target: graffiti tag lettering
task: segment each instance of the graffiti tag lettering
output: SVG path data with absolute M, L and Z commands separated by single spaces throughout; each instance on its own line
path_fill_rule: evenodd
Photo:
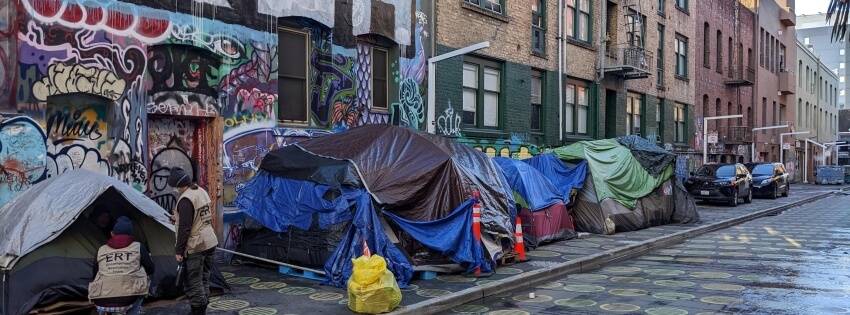
M 127 82 L 119 78 L 111 71 L 92 68 L 87 68 L 81 65 L 68 66 L 61 64 L 52 64 L 48 69 L 48 75 L 34 84 L 32 91 L 37 100 L 45 102 L 49 96 L 60 94 L 77 93 L 83 93 L 101 96 L 115 101 L 119 99 L 123 93 Z

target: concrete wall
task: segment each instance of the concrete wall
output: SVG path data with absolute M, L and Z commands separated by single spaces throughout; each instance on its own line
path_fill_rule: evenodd
M 837 41 L 833 42 L 831 38 L 832 25 L 825 22 L 825 14 L 798 16 L 797 37 L 803 43 L 806 48 L 810 48 L 814 51 L 815 55 L 820 57 L 821 62 L 831 71 L 836 72 L 839 78 L 844 77 L 844 82 L 839 82 L 838 86 L 839 94 L 838 108 L 850 108 L 850 94 L 848 89 L 850 82 L 847 77 L 848 71 L 847 67 L 850 66 L 850 42 L 844 41 Z M 845 95 L 841 96 L 841 90 L 845 91 Z M 840 67 L 841 63 L 845 64 L 844 68 Z

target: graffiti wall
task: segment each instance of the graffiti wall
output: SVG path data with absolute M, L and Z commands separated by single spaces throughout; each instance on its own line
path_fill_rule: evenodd
M 0 112 L 16 112 L 0 120 L 0 179 L 0 205 L 40 181 L 80 167 L 116 178 L 147 194 L 168 210 L 177 200 L 165 183 L 169 169 L 180 165 L 226 206 L 231 206 L 241 185 L 256 173 L 264 155 L 274 149 L 317 136 L 344 131 L 360 125 L 390 123 L 423 130 L 428 17 L 419 1 L 359 0 L 352 1 L 332 0 L 201 0 L 195 5 L 213 10 L 193 10 L 159 1 L 156 8 L 115 0 L 83 1 L 40 0 L 0 1 Z M 276 30 L 282 25 L 309 34 L 308 73 L 306 77 L 308 120 L 304 125 L 285 125 L 278 122 L 280 100 L 289 96 L 279 94 L 280 57 Z M 373 75 L 385 71 L 388 83 L 386 104 L 373 107 Z M 388 52 L 386 68 L 374 72 L 373 46 L 385 47 Z M 535 150 L 498 144 L 491 149 L 519 154 Z
M 477 150 L 481 151 L 492 157 L 508 157 L 516 159 L 526 159 L 543 152 L 543 150 L 534 145 L 528 143 L 526 135 L 520 134 L 513 134 L 509 140 L 491 140 L 471 139 L 463 137 L 457 138 L 457 141 L 471 146 Z

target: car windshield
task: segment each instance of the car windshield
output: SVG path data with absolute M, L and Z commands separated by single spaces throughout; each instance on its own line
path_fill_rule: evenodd
M 705 176 L 728 177 L 734 177 L 735 171 L 735 167 L 731 165 L 721 166 L 716 168 L 707 166 L 700 168 L 696 175 L 700 176 Z
M 760 165 L 756 165 L 751 172 L 752 174 L 756 176 L 763 175 L 773 175 L 774 171 L 774 169 L 773 165 L 769 164 L 762 164 Z

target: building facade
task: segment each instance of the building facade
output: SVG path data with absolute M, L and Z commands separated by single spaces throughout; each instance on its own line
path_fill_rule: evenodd
M 755 10 L 758 29 L 754 33 L 754 42 L 757 46 L 758 55 L 757 82 L 755 96 L 754 127 L 758 128 L 789 124 L 790 129 L 774 129 L 757 131 L 754 135 L 755 140 L 756 161 L 779 161 L 783 157 L 787 168 L 793 172 L 800 161 L 796 161 L 799 152 L 802 156 L 802 148 L 793 149 L 797 139 L 793 135 L 783 137 L 781 133 L 787 133 L 794 130 L 795 112 L 796 74 L 794 66 L 787 62 L 796 60 L 795 15 L 793 11 L 794 5 L 793 0 L 779 0 L 775 1 L 761 1 Z M 781 142 L 789 143 L 784 152 L 780 152 L 783 146 Z
M 695 78 L 696 102 L 701 111 L 695 114 L 697 118 L 732 115 L 744 115 L 740 118 L 709 120 L 707 127 L 708 132 L 717 135 L 717 143 L 708 143 L 709 153 L 709 161 L 724 163 L 729 162 L 749 162 L 751 158 L 751 151 L 754 106 L 753 95 L 756 83 L 755 52 L 752 39 L 756 13 L 737 0 L 697 1 L 697 14 L 695 20 L 697 26 L 695 63 L 698 74 Z M 705 122 L 699 120 L 700 126 Z
M 806 45 L 798 37 L 797 44 L 798 69 L 804 69 L 797 76 L 797 85 L 796 118 L 795 125 L 797 131 L 808 131 L 808 134 L 801 135 L 800 139 L 808 138 L 819 143 L 835 142 L 838 138 L 838 131 L 839 77 L 823 63 L 819 55 Z M 814 179 L 812 171 L 816 165 L 834 164 L 835 160 L 834 151 L 824 150 L 819 146 L 809 144 L 809 155 L 805 157 L 805 149 L 801 160 L 808 160 L 808 165 L 804 162 L 798 167 L 808 167 L 808 178 L 804 180 L 798 171 L 798 180 L 810 181 Z M 806 146 L 805 140 L 798 141 L 798 146 Z
M 200 185 L 210 191 L 218 211 L 233 205 L 238 187 L 253 175 L 265 153 L 287 144 L 364 124 L 387 123 L 424 129 L 424 97 L 430 8 L 427 1 L 396 1 L 292 0 L 100 1 L 16 0 L 0 2 L 0 109 L 3 113 L 0 123 L 0 153 L 5 171 L 0 190 L 0 205 L 40 181 L 73 169 L 84 168 L 117 178 L 145 193 L 170 211 L 178 196 L 164 183 L 171 167 L 183 167 Z
M 819 56 L 822 63 L 840 78 L 838 87 L 839 93 L 838 109 L 849 108 L 847 104 L 850 104 L 850 95 L 848 95 L 848 82 L 847 77 L 848 73 L 846 67 L 850 65 L 850 57 L 847 53 L 849 46 L 847 40 L 833 41 L 831 37 L 832 33 L 832 25 L 826 22 L 826 14 L 817 14 L 813 15 L 798 15 L 796 28 L 797 32 L 797 38 L 803 43 L 804 47 L 811 49 Z

